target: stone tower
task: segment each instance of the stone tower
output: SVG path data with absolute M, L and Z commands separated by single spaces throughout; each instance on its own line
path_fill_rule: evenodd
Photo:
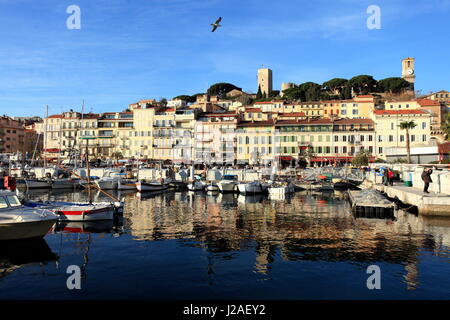
M 415 77 L 415 59 L 410 57 L 402 60 L 402 78 L 410 83 L 410 90 L 414 90 Z
M 257 91 L 259 86 L 260 89 L 261 87 L 261 91 L 263 95 L 265 94 L 267 98 L 272 91 L 272 70 L 267 68 L 264 69 L 258 69 L 258 84 Z

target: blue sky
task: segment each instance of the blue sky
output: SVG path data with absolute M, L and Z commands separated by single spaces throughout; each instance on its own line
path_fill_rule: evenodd
M 268 1 L 258 0 L 50 0 L 0 0 L 0 113 L 13 116 L 44 115 L 47 103 L 52 114 L 71 108 L 80 110 L 82 99 L 86 101 L 86 111 L 101 112 L 122 110 L 135 101 L 147 98 L 171 98 L 177 95 L 204 92 L 208 86 L 217 82 L 231 82 L 247 91 L 256 92 L 256 70 L 264 64 L 274 71 L 274 88 L 279 89 L 282 81 L 299 83 L 310 81 L 321 83 L 335 77 L 349 78 L 359 74 L 371 74 L 377 79 L 401 75 L 401 58 L 411 56 L 416 58 L 416 88 L 424 91 L 450 89 L 449 37 L 450 23 L 450 0 L 369 0 L 290 0 Z M 369 30 L 366 26 L 367 15 L 366 10 L 369 5 L 381 6 L 382 30 Z M 81 30 L 66 29 L 67 7 L 74 4 L 81 8 Z M 211 34 L 209 25 L 219 16 L 223 17 L 223 27 Z

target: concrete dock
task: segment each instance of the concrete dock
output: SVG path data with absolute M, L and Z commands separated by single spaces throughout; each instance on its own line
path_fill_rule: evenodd
M 425 194 L 420 188 L 408 187 L 398 184 L 394 184 L 394 186 L 385 186 L 381 184 L 376 184 L 372 186 L 374 189 L 384 193 L 391 198 L 400 200 L 402 203 L 412 205 L 417 207 L 420 214 L 426 216 L 443 216 L 450 217 L 450 195 L 441 193 L 431 192 L 429 194 Z

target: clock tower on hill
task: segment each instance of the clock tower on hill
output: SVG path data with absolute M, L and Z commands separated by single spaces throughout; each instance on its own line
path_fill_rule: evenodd
M 407 81 L 411 84 L 411 89 L 413 90 L 414 89 L 415 77 L 415 59 L 410 57 L 402 60 L 402 78 Z

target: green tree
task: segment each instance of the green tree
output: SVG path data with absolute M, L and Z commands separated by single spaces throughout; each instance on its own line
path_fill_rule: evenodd
M 207 93 L 210 95 L 216 95 L 223 98 L 224 97 L 225 97 L 227 93 L 235 89 L 240 90 L 241 92 L 242 89 L 232 84 L 228 83 L 217 83 L 213 85 L 207 90 Z
M 260 86 L 258 86 L 258 90 L 256 95 L 256 99 L 261 99 L 263 95 L 262 96 L 262 91 Z
M 392 77 L 384 79 L 378 81 L 378 88 L 384 92 L 395 93 L 401 93 L 402 91 L 410 86 L 410 83 L 402 78 L 398 77 Z
M 409 130 L 414 128 L 417 126 L 415 122 L 413 121 L 404 121 L 399 124 L 400 129 L 407 131 L 406 132 L 406 145 L 407 157 L 408 163 L 411 163 L 410 145 L 410 141 Z
M 339 94 L 341 94 L 341 93 L 348 82 L 348 80 L 347 79 L 339 78 L 334 78 L 322 84 L 323 88 L 328 91 L 333 92 L 337 90 L 338 90 Z
M 450 136 L 450 113 L 447 113 L 444 119 L 444 121 L 442 125 L 442 128 L 445 134 L 445 139 L 448 140 L 449 140 Z
M 362 150 L 358 153 L 357 153 L 355 157 L 351 160 L 352 165 L 357 167 L 368 166 L 370 154 L 367 152 L 363 150 Z
M 376 90 L 377 81 L 371 76 L 369 75 L 360 75 L 354 77 L 350 79 L 348 83 L 351 88 L 353 88 L 354 92 L 358 94 L 367 94 Z

